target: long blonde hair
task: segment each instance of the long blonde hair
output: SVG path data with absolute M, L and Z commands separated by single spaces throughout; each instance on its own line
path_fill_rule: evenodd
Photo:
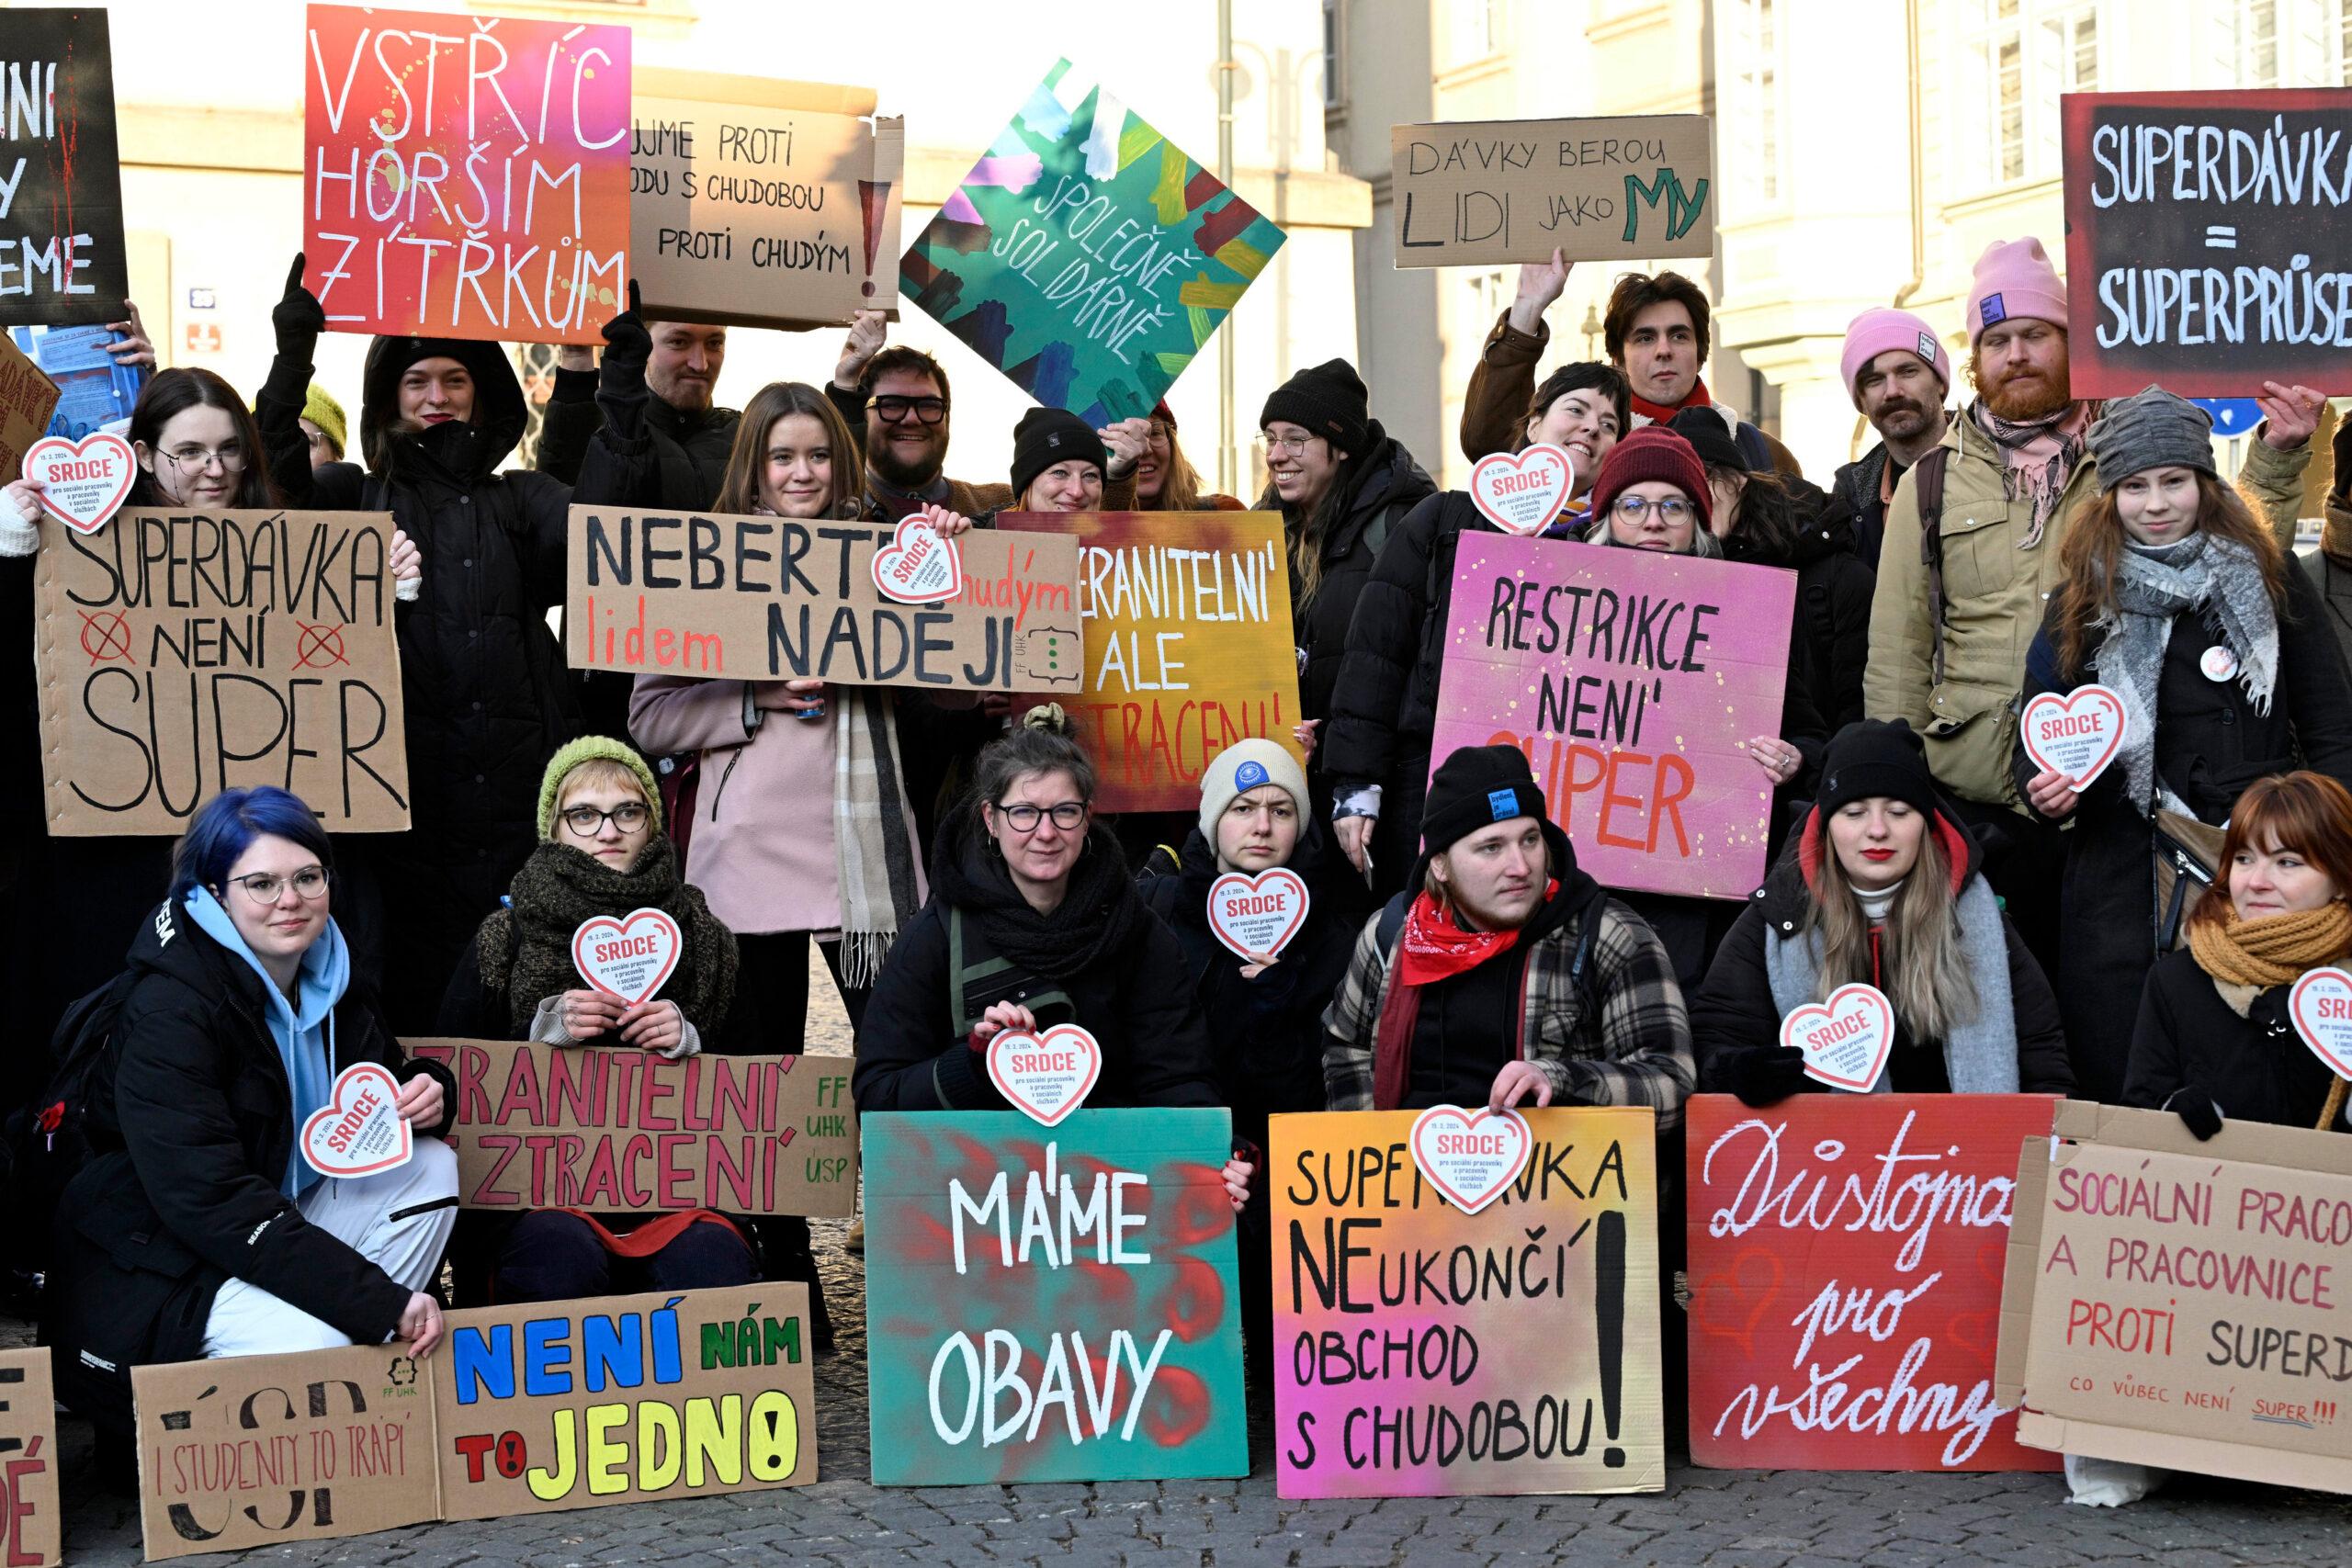
M 1889 911 L 1880 940 L 1880 963 L 1873 974 L 1871 925 L 1829 839 L 1827 818 L 1821 818 L 1821 858 L 1800 935 L 1821 932 L 1820 1001 L 1844 984 L 1872 984 L 1887 996 L 1896 1016 L 1915 1042 L 1945 1042 L 1953 1027 L 1976 1016 L 1978 1000 L 1964 956 L 1948 858 L 1937 834 L 1935 816 L 1926 813 L 1919 854 Z

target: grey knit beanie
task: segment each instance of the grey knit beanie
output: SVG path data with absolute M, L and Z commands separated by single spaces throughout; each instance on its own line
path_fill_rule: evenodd
M 2132 475 L 2162 467 L 2187 467 L 2218 478 L 2211 440 L 2211 419 L 2205 410 L 2153 384 L 2135 395 L 2107 402 L 2102 414 L 2088 429 L 2085 441 L 2102 491 L 2110 491 Z

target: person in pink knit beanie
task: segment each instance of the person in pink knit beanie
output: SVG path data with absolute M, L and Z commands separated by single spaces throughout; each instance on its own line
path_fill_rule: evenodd
M 1910 311 L 1876 306 L 1859 313 L 1849 325 L 1841 355 L 1841 377 L 1856 407 L 1880 436 L 1880 443 L 1838 471 L 1832 487 L 1854 513 L 1856 553 L 1875 570 L 1883 535 L 1884 512 L 1904 472 L 1942 440 L 1948 419 L 1945 404 L 1952 378 L 1949 352 L 1925 320 Z

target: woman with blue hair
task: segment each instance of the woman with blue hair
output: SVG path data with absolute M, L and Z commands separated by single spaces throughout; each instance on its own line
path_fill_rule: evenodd
M 426 1289 L 436 1272 L 458 1204 L 456 1157 L 440 1137 L 453 1119 L 455 1083 L 439 1065 L 404 1060 L 369 987 L 354 979 L 346 944 L 331 914 L 334 870 L 328 839 L 307 805 L 283 789 L 226 790 L 198 809 L 175 850 L 170 893 L 134 938 L 119 1015 L 90 1083 L 85 1123 L 94 1156 L 69 1184 L 58 1212 L 60 1265 L 46 1298 L 61 1394 L 111 1438 L 129 1439 L 132 1365 L 406 1339 L 421 1356 L 442 1336 L 442 1312 Z M 400 1168 L 366 1177 L 322 1177 L 298 1152 L 298 1128 L 330 1102 L 336 1075 L 363 1060 L 386 1066 L 399 1084 L 397 1110 L 414 1134 L 412 1157 Z

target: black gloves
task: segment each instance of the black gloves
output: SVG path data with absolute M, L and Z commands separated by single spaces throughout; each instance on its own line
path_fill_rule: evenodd
M 2189 1083 L 2169 1096 L 2163 1109 L 2173 1111 L 2191 1134 L 2200 1142 L 2210 1140 L 2222 1129 L 2223 1122 L 2222 1112 L 2208 1092 L 2199 1086 Z
M 641 391 L 652 345 L 651 339 L 639 316 L 639 290 L 633 278 L 628 283 L 628 308 L 609 320 L 602 330 L 605 344 L 602 363 L 601 389 L 617 394 Z
M 1778 1045 L 1723 1053 L 1719 1076 L 1726 1087 L 1749 1107 L 1770 1106 L 1803 1090 L 1807 1086 L 1803 1053 L 1793 1048 Z
M 278 354 L 307 364 L 311 360 L 319 336 L 326 330 L 326 320 L 321 301 L 304 286 L 306 257 L 298 253 L 288 275 L 282 298 L 271 313 Z

